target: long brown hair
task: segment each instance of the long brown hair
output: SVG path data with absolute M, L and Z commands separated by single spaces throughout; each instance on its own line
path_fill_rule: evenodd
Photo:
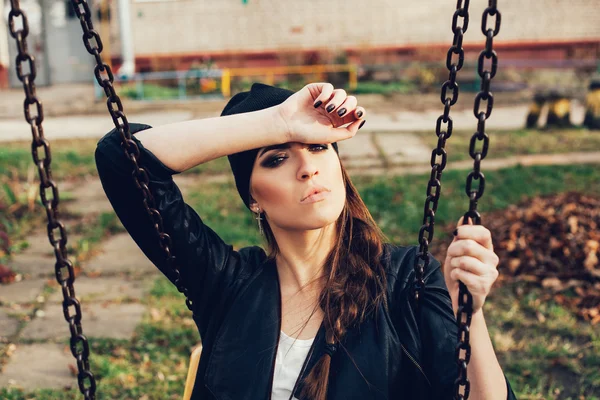
M 345 168 L 341 165 L 342 175 L 346 190 L 346 203 L 336 223 L 337 238 L 336 243 L 324 262 L 324 276 L 329 277 L 319 297 L 319 304 L 324 312 L 324 325 L 327 344 L 338 345 L 349 328 L 364 321 L 369 314 L 382 304 L 386 304 L 386 290 L 387 282 L 384 268 L 380 261 L 383 250 L 383 244 L 387 239 L 375 222 L 352 182 Z M 326 400 L 331 360 L 331 356 L 325 353 L 317 362 L 304 381 L 303 395 L 312 400 Z M 263 227 L 268 249 L 268 257 L 274 260 L 279 250 L 273 233 L 265 219 Z

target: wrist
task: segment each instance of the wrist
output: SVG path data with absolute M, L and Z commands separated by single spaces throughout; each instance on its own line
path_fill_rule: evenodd
M 483 310 L 484 309 L 480 308 L 479 309 L 471 314 L 472 318 L 478 318 L 483 317 Z M 453 302 L 452 306 L 455 318 L 458 320 L 458 310 L 459 306 Z
M 271 113 L 270 117 L 274 124 L 274 128 L 276 132 L 276 136 L 279 138 L 281 143 L 286 143 L 292 141 L 292 133 L 286 118 L 280 105 L 278 105 L 268 109 Z

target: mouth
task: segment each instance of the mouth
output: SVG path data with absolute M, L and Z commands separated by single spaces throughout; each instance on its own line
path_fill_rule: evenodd
M 322 186 L 318 186 L 313 188 L 308 192 L 307 192 L 305 196 L 301 201 L 301 203 L 310 203 L 322 200 L 326 198 L 329 194 L 330 190 Z

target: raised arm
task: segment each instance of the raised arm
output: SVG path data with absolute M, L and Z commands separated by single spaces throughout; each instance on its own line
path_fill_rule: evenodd
M 226 295 L 223 290 L 229 290 L 244 266 L 257 266 L 260 260 L 246 262 L 249 257 L 264 258 L 265 252 L 258 245 L 235 251 L 207 226 L 192 208 L 185 203 L 179 189 L 172 179 L 172 175 L 220 157 L 248 150 L 289 142 L 316 143 L 330 143 L 349 138 L 356 134 L 361 122 L 354 114 L 339 116 L 323 110 L 328 104 L 339 103 L 346 94 L 334 91 L 330 84 L 309 84 L 277 106 L 240 114 L 171 124 L 154 128 L 147 125 L 130 124 L 133 138 L 140 150 L 138 164 L 147 171 L 150 181 L 149 188 L 156 206 L 162 217 L 164 230 L 170 236 L 183 283 L 188 289 L 191 299 L 198 308 L 193 311 L 204 315 L 210 315 L 211 303 Z M 96 161 L 102 185 L 117 215 L 134 240 L 150 260 L 173 282 L 173 276 L 151 221 L 143 206 L 143 197 L 132 179 L 132 165 L 120 145 L 121 137 L 114 129 L 97 144 Z
M 136 134 L 136 138 L 163 163 L 174 171 L 181 172 L 223 156 L 255 148 L 284 143 L 289 139 L 287 127 L 277 107 L 271 107 L 263 110 L 240 114 L 174 123 L 144 130 Z

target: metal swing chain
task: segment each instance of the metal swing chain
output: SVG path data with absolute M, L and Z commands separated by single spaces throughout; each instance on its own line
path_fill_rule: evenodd
M 454 34 L 453 42 L 447 53 L 446 66 L 449 71 L 449 79 L 442 84 L 441 95 L 441 101 L 444 106 L 443 114 L 436 121 L 436 135 L 438 139 L 437 147 L 432 151 L 431 160 L 432 169 L 426 192 L 427 196 L 425 202 L 423 224 L 420 229 L 418 238 L 419 248 L 414 267 L 415 272 L 414 291 L 415 304 L 418 308 L 420 294 L 424 287 L 424 271 L 430 263 L 429 246 L 434 236 L 435 213 L 437 209 L 441 191 L 441 176 L 447 162 L 447 153 L 445 149 L 446 140 L 451 137 L 453 129 L 453 121 L 450 115 L 450 109 L 457 102 L 459 94 L 459 87 L 456 81 L 458 71 L 462 68 L 464 63 L 463 36 L 467 30 L 469 22 L 469 15 L 468 11 L 470 0 L 458 0 L 452 21 L 452 30 Z M 452 91 L 448 97 L 448 90 Z
M 485 131 L 485 124 L 492 112 L 494 98 L 490 90 L 491 79 L 496 75 L 498 62 L 497 54 L 493 49 L 493 38 L 499 33 L 501 22 L 501 15 L 497 7 L 497 0 L 489 0 L 488 6 L 483 12 L 481 29 L 486 38 L 485 49 L 479 53 L 477 72 L 481 78 L 480 92 L 475 96 L 474 105 L 474 114 L 477 119 L 477 130 L 473 135 L 470 142 L 469 153 L 474 161 L 473 171 L 468 174 L 466 182 L 466 193 L 470 200 L 469 209 L 464 215 L 463 224 L 467 224 L 470 217 L 476 226 L 481 224 L 481 216 L 477 209 L 477 203 L 484 193 L 485 183 L 485 178 L 480 169 L 481 162 L 487 155 L 489 144 L 489 137 Z M 467 377 L 467 365 L 470 359 L 471 349 L 469 342 L 470 328 L 472 313 L 472 296 L 463 282 L 459 280 L 459 290 L 457 320 L 459 325 L 458 334 L 459 342 L 456 349 L 456 356 L 459 375 L 455 383 L 455 399 L 468 399 L 470 390 L 470 383 Z M 492 28 L 487 28 L 488 17 L 496 17 Z M 491 60 L 491 71 L 485 69 L 485 59 Z M 481 101 L 487 101 L 486 110 L 481 110 Z M 473 180 L 480 180 L 478 188 L 473 188 Z M 480 151 L 476 149 L 478 141 L 483 143 Z M 459 393 L 460 387 L 464 387 L 464 395 Z M 464 349 L 464 359 L 460 354 Z
M 83 41 L 88 53 L 94 56 L 96 63 L 94 74 L 99 85 L 103 88 L 107 98 L 107 106 L 115 127 L 121 136 L 123 148 L 127 157 L 131 162 L 134 168 L 132 175 L 137 188 L 142 191 L 144 208 L 152 220 L 161 247 L 166 255 L 166 262 L 173 276 L 173 281 L 178 290 L 185 295 L 187 308 L 192 310 L 192 302 L 189 298 L 187 288 L 183 285 L 180 273 L 176 265 L 176 260 L 172 250 L 172 241 L 170 236 L 164 232 L 162 217 L 156 207 L 154 199 L 149 189 L 149 178 L 145 169 L 140 167 L 138 163 L 140 152 L 138 146 L 132 138 L 128 121 L 124 113 L 122 103 L 113 86 L 114 76 L 109 66 L 103 62 L 101 54 L 103 46 L 100 36 L 94 29 L 91 18 L 92 14 L 87 0 L 71 0 L 74 11 L 79 19 L 83 32 Z
M 82 316 L 80 304 L 76 296 L 73 284 L 75 279 L 73 264 L 68 258 L 66 249 L 67 233 L 64 225 L 59 219 L 59 193 L 57 185 L 52 178 L 51 165 L 51 152 L 50 145 L 44 134 L 42 123 L 44 117 L 42 104 L 36 94 L 36 89 L 34 81 L 36 76 L 36 69 L 33 56 L 28 53 L 27 38 L 29 31 L 28 22 L 25 12 L 21 9 L 19 0 L 11 0 L 11 9 L 9 13 L 9 30 L 12 37 L 16 39 L 18 54 L 16 58 L 16 70 L 18 79 L 22 82 L 25 94 L 24 109 L 25 119 L 30 125 L 33 138 L 31 149 L 33 160 L 37 167 L 40 180 L 40 195 L 41 201 L 46 211 L 48 221 L 47 228 L 48 237 L 56 256 L 55 271 L 56 280 L 60 284 L 63 296 L 63 314 L 69 325 L 70 335 L 70 349 L 77 363 L 78 373 L 77 377 L 79 389 L 87 400 L 95 399 L 96 384 L 94 376 L 90 371 L 89 356 L 89 345 L 87 339 L 83 334 L 81 322 Z M 21 29 L 16 29 L 16 22 L 20 16 L 22 25 Z M 44 156 L 40 159 L 39 148 L 43 148 Z M 24 67 L 28 67 L 29 71 L 24 71 Z

